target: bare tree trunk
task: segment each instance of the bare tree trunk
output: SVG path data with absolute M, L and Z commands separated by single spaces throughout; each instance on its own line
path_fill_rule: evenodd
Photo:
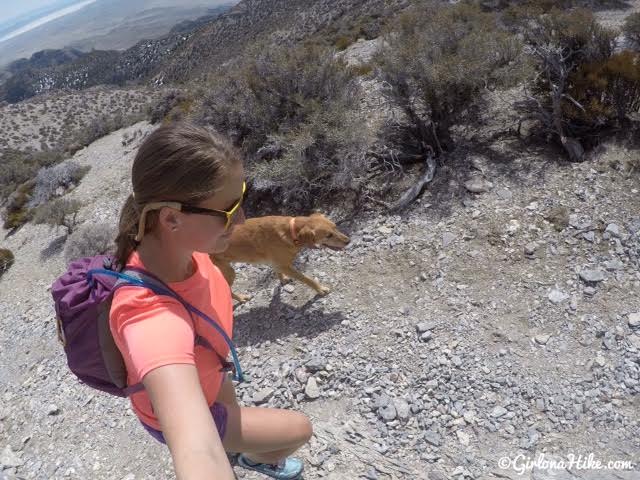
M 441 130 L 440 126 L 435 124 L 433 119 L 427 124 L 416 111 L 411 103 L 409 89 L 407 85 L 403 82 L 399 82 L 396 86 L 396 94 L 401 101 L 401 105 L 404 111 L 415 127 L 419 138 L 418 139 L 423 146 L 429 146 L 432 150 L 436 150 L 438 155 L 442 155 L 444 152 L 437 131 Z M 426 156 L 428 149 L 423 149 L 423 152 Z
M 434 177 L 436 168 L 436 162 L 432 153 L 428 153 L 425 157 L 425 172 L 422 177 L 418 180 L 414 186 L 413 186 L 402 195 L 398 201 L 391 205 L 390 209 L 396 211 L 404 209 L 416 199 L 420 195 L 426 184 L 432 181 Z
M 546 64 L 546 74 L 551 92 L 552 110 L 552 123 L 563 147 L 572 162 L 581 162 L 584 158 L 584 149 L 578 140 L 565 135 L 562 119 L 563 118 L 562 105 L 563 98 L 568 97 L 565 93 L 566 85 L 569 74 L 569 69 L 565 66 L 566 58 L 555 55 L 552 52 L 543 57 Z M 558 78 L 557 83 L 554 83 L 551 73 L 552 68 L 556 71 Z

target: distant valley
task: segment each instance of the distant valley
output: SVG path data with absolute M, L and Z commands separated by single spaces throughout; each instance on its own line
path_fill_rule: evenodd
M 41 10 L 35 14 L 0 25 L 0 46 L 0 67 L 20 58 L 29 58 L 33 53 L 46 49 L 59 49 L 68 47 L 85 52 L 96 50 L 123 50 L 144 39 L 154 39 L 167 34 L 177 24 L 224 11 L 237 2 L 233 0 L 182 0 L 178 2 L 163 0 L 96 0 L 92 2 L 86 0 L 73 2 L 58 2 L 56 10 Z

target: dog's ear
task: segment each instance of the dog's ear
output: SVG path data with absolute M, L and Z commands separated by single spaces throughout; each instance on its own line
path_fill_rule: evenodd
M 310 216 L 313 217 L 324 217 L 323 213 L 322 212 L 318 210 L 314 210 Z
M 315 244 L 316 233 L 314 229 L 307 225 L 303 226 L 298 233 L 298 238 L 300 239 L 300 243 L 304 245 L 311 245 Z

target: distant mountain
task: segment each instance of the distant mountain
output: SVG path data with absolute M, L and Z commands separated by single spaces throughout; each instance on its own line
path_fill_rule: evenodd
M 202 27 L 180 48 L 167 57 L 155 74 L 167 83 L 182 82 L 201 77 L 216 69 L 251 45 L 259 42 L 280 44 L 293 43 L 315 36 L 321 41 L 332 38 L 340 33 L 358 29 L 374 18 L 387 18 L 400 9 L 409 4 L 409 0 L 243 0 L 226 14 Z M 381 22 L 375 20 L 369 23 L 380 26 Z
M 7 67 L 7 71 L 14 74 L 26 69 L 43 69 L 63 65 L 74 61 L 84 56 L 85 53 L 73 48 L 66 48 L 58 50 L 53 49 L 40 51 L 33 54 L 30 59 L 20 59 L 13 62 Z
M 8 65 L 0 74 L 0 101 L 15 103 L 45 92 L 62 89 L 71 90 L 80 90 L 98 85 L 123 85 L 147 78 L 155 68 L 190 37 L 196 29 L 211 21 L 229 9 L 229 6 L 223 5 L 208 11 L 208 14 L 195 20 L 183 21 L 173 27 L 170 33 L 158 39 L 141 41 L 125 51 L 105 50 L 97 50 L 85 52 L 72 48 L 36 52 L 28 59 L 17 60 Z
M 64 65 L 46 68 L 24 68 L 0 86 L 0 100 L 16 102 L 37 94 L 57 89 L 77 90 L 101 84 L 125 85 L 129 83 L 144 82 L 157 85 L 189 82 L 202 78 L 219 69 L 250 47 L 260 42 L 266 45 L 293 43 L 313 37 L 318 41 L 333 44 L 337 37 L 346 33 L 374 37 L 378 35 L 382 19 L 390 17 L 408 4 L 408 0 L 254 0 L 244 0 L 220 15 L 205 17 L 193 22 L 183 22 L 175 26 L 171 33 L 157 40 L 142 41 L 122 52 L 96 50 Z
M 167 0 L 98 0 L 78 10 L 44 24 L 10 39 L 0 42 L 0 66 L 18 58 L 27 58 L 35 52 L 44 49 L 56 49 L 71 47 L 87 52 L 95 49 L 104 50 L 123 50 L 130 47 L 140 40 L 157 38 L 170 32 L 173 25 L 186 20 L 194 20 L 202 16 L 211 15 L 213 11 L 223 5 L 232 6 L 238 0 L 182 0 L 178 2 Z M 32 15 L 27 19 L 31 21 L 53 13 L 50 9 L 37 15 Z M 18 28 L 23 28 L 26 19 L 22 19 L 20 25 L 12 25 Z M 1 27 L 6 34 L 11 28 Z M 58 6 L 68 6 L 68 0 Z M 80 0 L 71 3 L 80 4 Z

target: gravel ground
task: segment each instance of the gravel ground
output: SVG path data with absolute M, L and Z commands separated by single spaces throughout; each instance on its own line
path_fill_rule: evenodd
M 342 226 L 354 240 L 344 252 L 314 251 L 301 255 L 300 267 L 332 286 L 332 293 L 321 299 L 300 283 L 281 287 L 267 267 L 239 267 L 238 290 L 254 294 L 253 300 L 236 308 L 236 340 L 252 382 L 239 386 L 239 397 L 245 403 L 301 409 L 312 417 L 316 435 L 302 453 L 307 463 L 306 478 L 543 479 L 640 479 L 640 464 L 633 470 L 533 469 L 518 477 L 515 468 L 500 469 L 499 458 L 554 458 L 593 454 L 596 460 L 638 461 L 640 438 L 640 299 L 640 223 L 637 173 L 624 168 L 639 153 L 611 144 L 597 152 L 591 162 L 575 165 L 554 162 L 546 153 L 531 153 L 517 143 L 494 146 L 502 155 L 475 157 L 472 169 L 457 169 L 444 193 L 427 193 L 406 215 L 387 217 L 370 213 Z M 2 242 L 16 254 L 16 262 L 0 281 L 0 448 L 1 478 L 173 479 L 169 453 L 144 432 L 126 402 L 80 386 L 67 370 L 57 341 L 48 286 L 64 267 L 59 232 L 29 224 Z M 134 149 L 151 127 L 143 123 L 105 137 L 77 153 L 75 160 L 93 167 L 77 188 L 67 195 L 82 201 L 81 222 L 113 221 L 129 188 L 127 176 Z M 510 152 L 519 157 L 507 166 L 498 159 Z M 137 138 L 123 147 L 123 135 Z M 236 469 L 241 478 L 259 478 Z

